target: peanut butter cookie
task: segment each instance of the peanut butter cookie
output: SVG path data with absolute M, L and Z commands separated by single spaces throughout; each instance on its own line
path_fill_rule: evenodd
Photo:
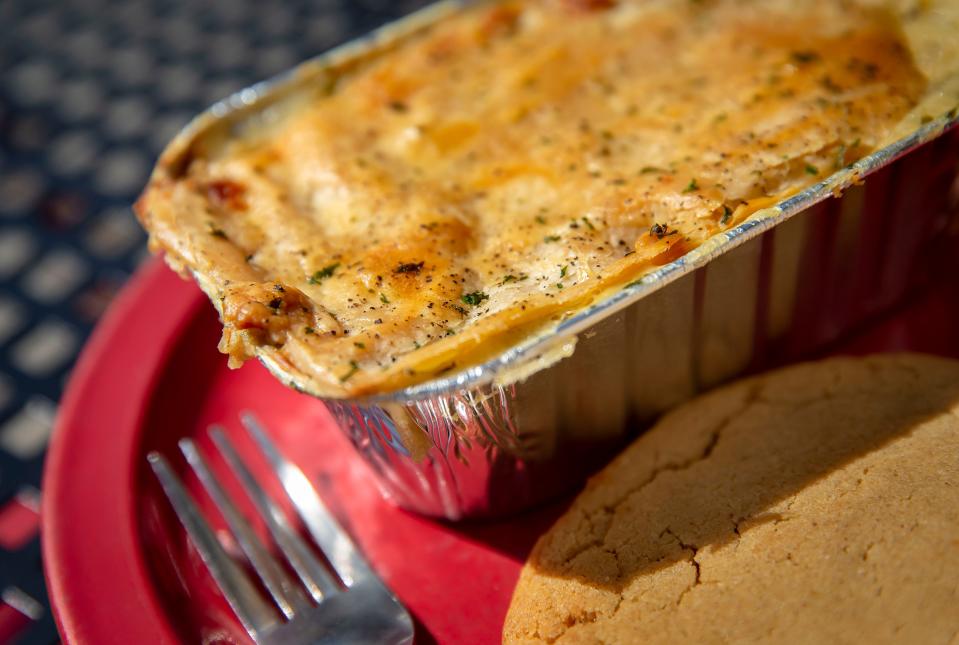
M 508 643 L 721 643 L 725 642 L 956 643 L 959 623 L 959 361 L 905 354 L 834 359 L 791 367 L 721 388 L 673 410 L 594 479 L 562 518 L 540 539 L 521 575 L 503 630 Z

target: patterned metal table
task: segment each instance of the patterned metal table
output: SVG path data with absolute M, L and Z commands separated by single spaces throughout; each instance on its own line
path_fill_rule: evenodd
M 48 644 L 57 640 L 42 577 L 38 532 L 41 468 L 56 406 L 78 350 L 98 318 L 128 276 L 145 257 L 145 238 L 129 209 L 162 146 L 195 113 L 221 97 L 427 3 L 423 0 L 292 0 L 285 2 L 246 0 L 3 0 L 0 4 L 0 599 L 0 642 Z

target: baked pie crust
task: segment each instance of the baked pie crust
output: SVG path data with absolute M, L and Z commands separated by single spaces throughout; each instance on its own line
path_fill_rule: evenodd
M 915 39 L 902 25 L 908 9 L 885 9 L 877 2 L 803 2 L 531 0 L 477 4 L 351 63 L 342 63 L 298 98 L 230 138 L 170 147 L 135 208 L 155 248 L 173 267 L 196 277 L 219 310 L 224 326 L 220 347 L 234 366 L 255 355 L 269 358 L 306 390 L 323 397 L 351 397 L 394 390 L 476 364 L 690 250 L 756 212 L 823 179 L 889 140 L 929 92 L 930 77 L 917 62 Z

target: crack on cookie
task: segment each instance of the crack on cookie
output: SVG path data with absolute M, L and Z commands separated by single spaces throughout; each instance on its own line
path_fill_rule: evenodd
M 581 511 L 581 521 L 586 523 L 590 533 L 597 536 L 569 553 L 562 561 L 561 568 L 568 569 L 573 560 L 592 549 L 600 548 L 611 555 L 616 564 L 618 584 L 622 585 L 625 572 L 622 567 L 617 549 L 605 547 L 613 523 L 612 518 L 630 498 L 656 482 L 663 473 L 684 471 L 710 458 L 717 448 L 724 432 L 735 420 L 743 415 L 754 405 L 762 402 L 762 383 L 755 383 L 748 390 L 741 404 L 732 412 L 718 421 L 713 428 L 703 446 L 696 455 L 684 460 L 664 464 L 656 468 L 641 482 L 626 492 L 611 504 L 601 506 L 595 512 Z M 679 594 L 675 603 L 679 604 L 690 590 L 702 584 L 701 564 L 697 559 L 699 547 L 682 541 L 669 526 L 660 535 L 670 535 L 688 556 L 687 560 L 694 568 L 694 582 Z M 564 629 L 554 638 L 545 641 L 552 644 L 563 637 L 570 628 L 578 624 L 595 622 L 600 613 L 607 617 L 615 616 L 624 603 L 623 590 L 621 586 L 614 608 L 610 612 L 585 612 L 582 617 L 589 618 L 588 613 L 592 614 L 592 620 L 580 620 L 578 616 L 568 615 L 564 621 Z M 600 527 L 600 518 L 606 518 L 605 527 Z M 597 529 L 602 529 L 602 534 L 596 535 Z
M 701 584 L 701 565 L 697 558 L 699 547 L 693 544 L 685 542 L 667 526 L 660 534 L 660 536 L 670 536 L 675 540 L 682 550 L 688 552 L 689 556 L 688 561 L 694 568 L 695 574 L 693 583 L 681 592 L 677 598 L 676 604 L 679 605 L 687 593 Z
M 564 626 L 566 626 L 567 630 L 577 624 L 586 624 L 595 622 L 598 618 L 598 612 L 591 610 L 583 611 L 576 615 L 567 615 L 563 622 Z
M 664 464 L 652 470 L 648 477 L 612 503 L 600 507 L 593 513 L 582 511 L 582 520 L 588 524 L 591 536 L 596 534 L 597 523 L 593 519 L 602 515 L 610 518 L 601 534 L 569 552 L 560 564 L 560 569 L 568 569 L 576 558 L 592 549 L 601 548 L 612 555 L 617 565 L 617 581 L 622 585 L 623 572 L 616 549 L 604 548 L 613 524 L 612 517 L 618 512 L 619 508 L 633 496 L 653 484 L 663 473 L 683 471 L 710 458 L 717 448 L 723 432 L 733 421 L 742 415 L 752 406 L 761 400 L 762 389 L 760 383 L 755 383 L 749 390 L 738 409 L 718 421 L 713 429 L 709 434 L 704 446 L 695 456 L 685 460 Z
M 609 515 L 605 508 L 601 508 L 598 513 L 582 512 L 581 517 L 589 527 L 589 534 L 595 536 L 590 540 L 571 551 L 562 562 L 562 567 L 567 567 L 575 558 L 591 549 L 602 547 L 609 527 L 608 522 L 605 529 L 599 530 L 594 520 L 595 515 Z M 614 554 L 614 558 L 616 558 L 618 566 L 618 555 Z
M 600 612 L 593 610 L 584 610 L 575 615 L 569 614 L 563 618 L 562 623 L 563 628 L 561 632 L 555 636 L 551 637 L 542 637 L 539 633 L 538 628 L 534 637 L 539 639 L 548 644 L 552 644 L 556 642 L 561 638 L 572 628 L 577 625 L 595 623 L 600 617 Z M 612 611 L 613 615 L 622 601 L 621 596 L 616 608 Z
M 603 538 L 596 538 L 572 550 L 566 558 L 562 561 L 561 566 L 563 568 L 567 568 L 574 559 L 590 550 L 603 546 L 604 540 Z
M 610 617 L 616 616 L 620 608 L 623 604 L 625 599 L 622 593 L 620 593 L 617 598 L 616 604 L 613 609 L 610 613 Z
M 611 556 L 615 564 L 616 568 L 616 580 L 621 580 L 623 576 L 623 568 L 620 560 L 618 551 L 604 546 L 603 551 Z M 621 595 L 620 597 L 620 603 L 621 601 Z
M 609 515 L 615 515 L 621 506 L 633 496 L 651 485 L 665 472 L 682 472 L 710 458 L 718 445 L 724 430 L 736 419 L 742 415 L 759 400 L 761 389 L 758 384 L 750 389 L 739 408 L 719 421 L 710 433 L 709 438 L 701 451 L 696 455 L 690 458 L 679 462 L 668 463 L 654 469 L 645 480 L 629 490 L 612 504 L 601 506 L 598 512 Z M 605 544 L 613 523 L 609 522 L 604 533 L 601 537 L 594 540 L 584 548 L 577 551 L 576 556 L 592 547 Z M 563 561 L 566 566 L 575 555 Z M 592 518 L 586 519 L 593 527 Z M 588 518 L 589 514 L 584 512 L 583 517 Z

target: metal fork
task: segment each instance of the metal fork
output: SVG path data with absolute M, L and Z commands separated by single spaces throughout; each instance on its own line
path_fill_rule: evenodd
M 251 413 L 241 413 L 241 422 L 266 458 L 306 528 L 327 559 L 335 575 L 314 554 L 304 539 L 293 529 L 282 510 L 268 496 L 238 455 L 221 427 L 210 426 L 210 437 L 266 524 L 276 546 L 298 579 L 298 584 L 273 557 L 227 495 L 194 442 L 186 438 L 179 441 L 180 449 L 222 516 L 240 549 L 262 582 L 271 604 L 223 547 L 166 459 L 154 451 L 147 458 L 174 510 L 218 586 L 248 634 L 258 645 L 298 645 L 308 643 L 362 643 L 405 644 L 413 641 L 413 622 L 406 608 L 396 600 L 360 554 L 353 543 L 327 509 L 300 468 L 281 455 L 256 418 Z

